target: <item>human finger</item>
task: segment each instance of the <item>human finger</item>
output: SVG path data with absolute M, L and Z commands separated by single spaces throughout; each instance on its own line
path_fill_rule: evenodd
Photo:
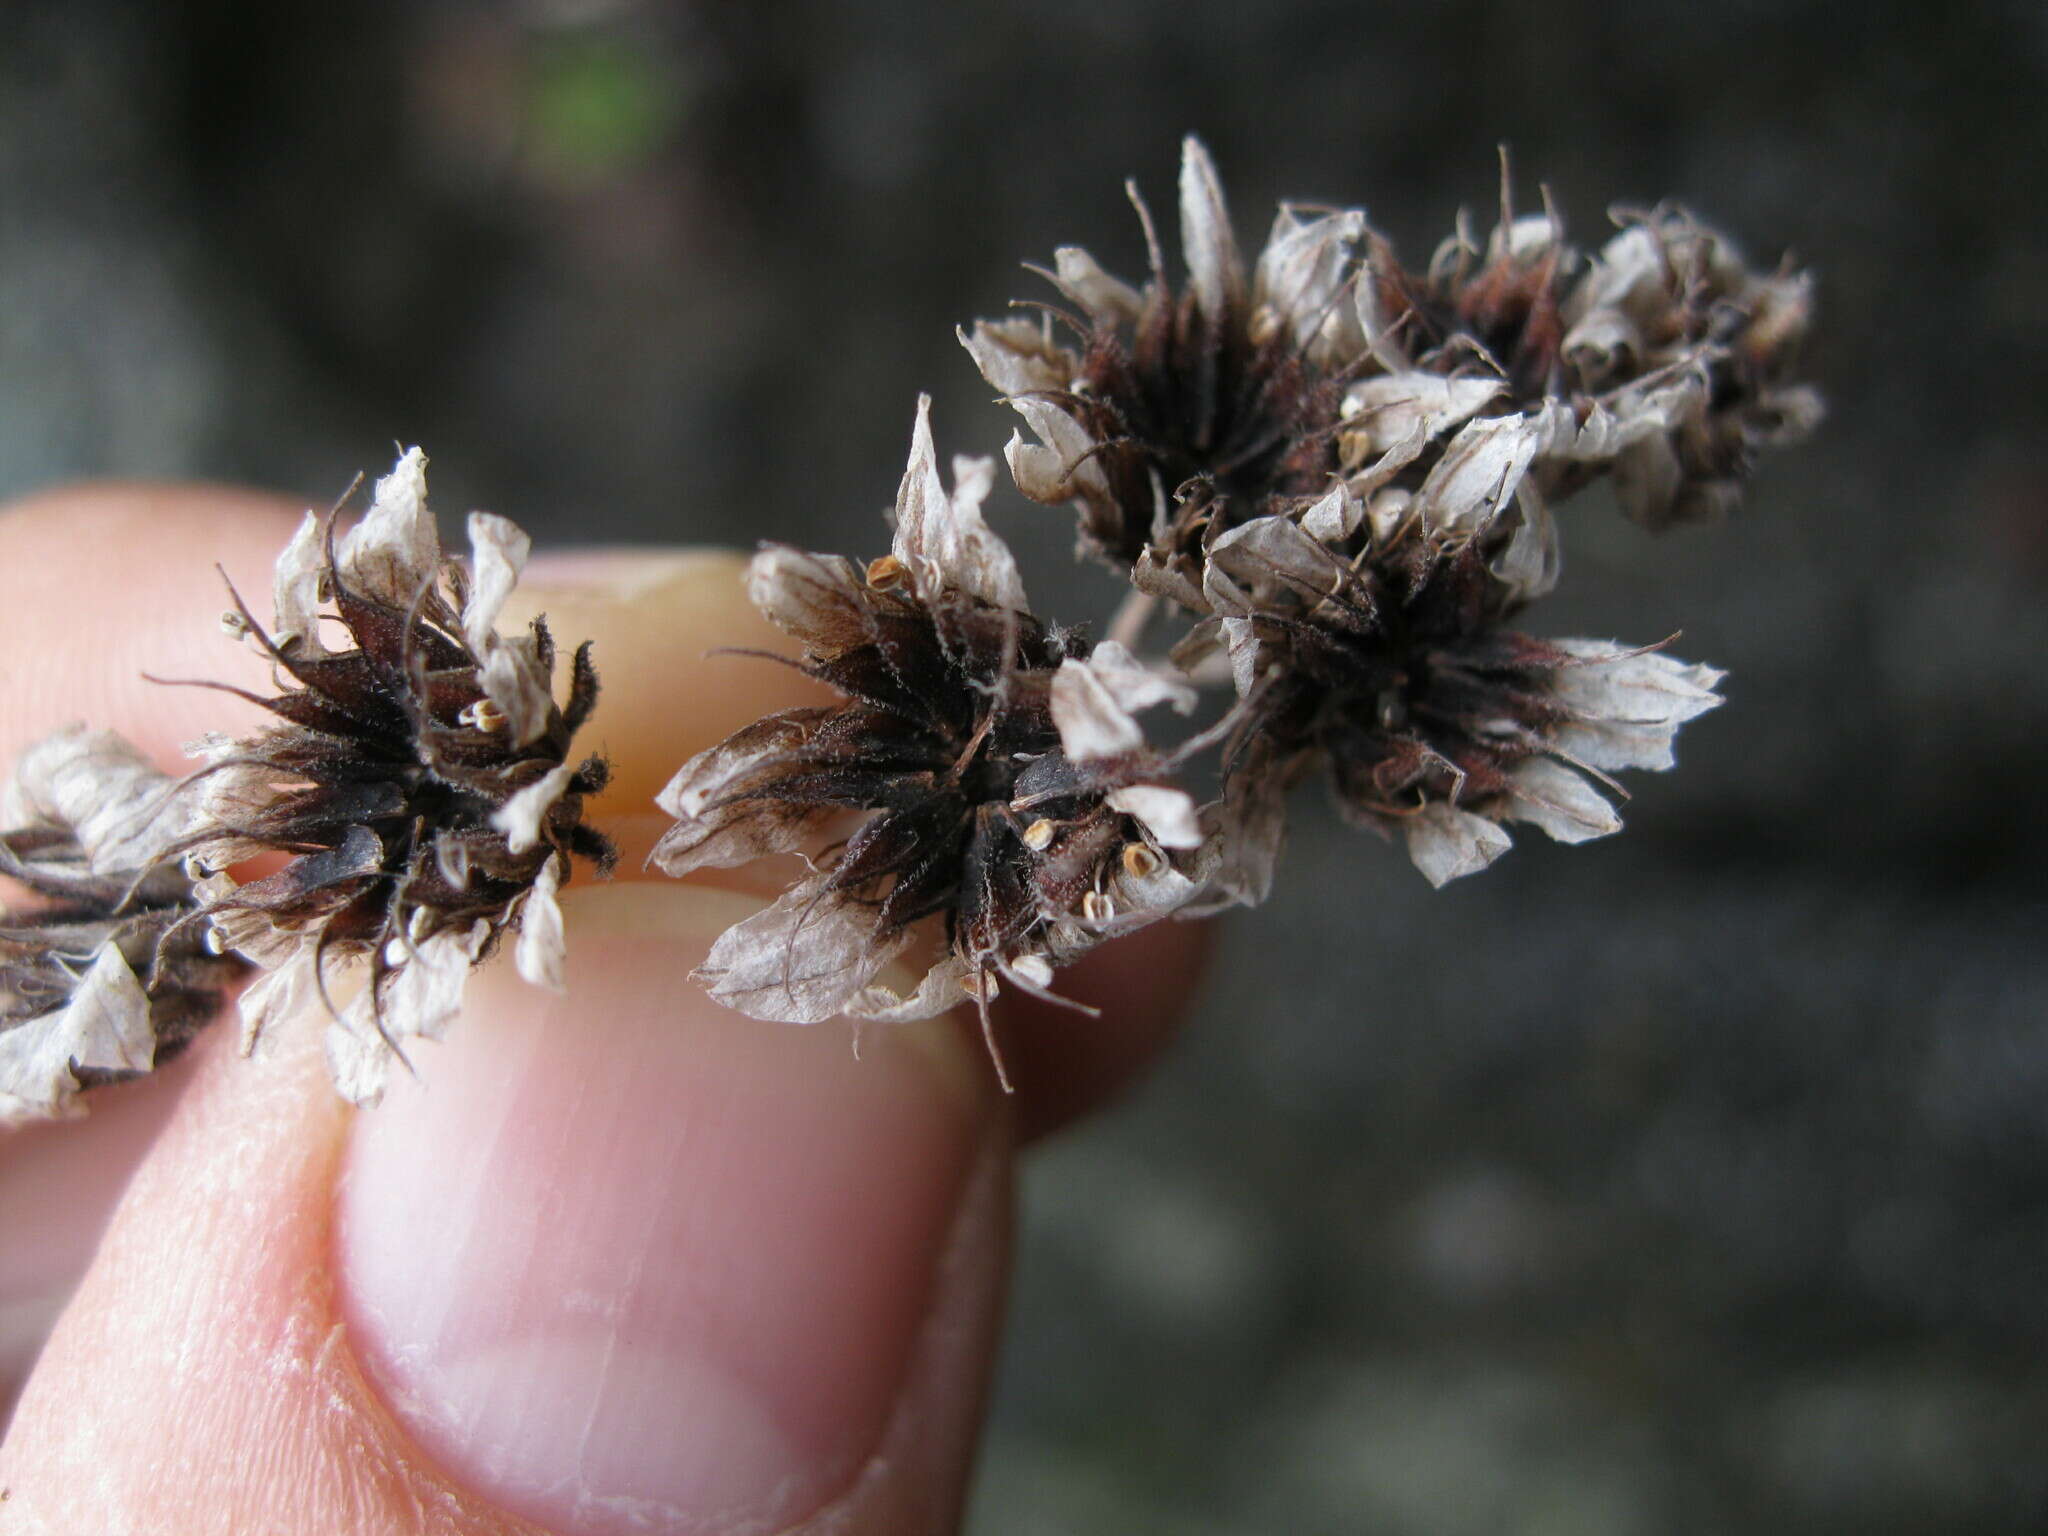
M 448 1044 L 417 1047 L 418 1074 L 376 1109 L 350 1114 L 334 1100 L 307 1030 L 252 1062 L 212 1047 L 170 1129 L 144 1162 L 74 1303 L 53 1336 L 0 1460 L 9 1519 L 25 1531 L 484 1533 L 781 1530 L 908 1536 L 954 1528 L 993 1352 L 1008 1247 L 1009 1129 L 982 1063 L 944 1021 L 876 1033 L 857 1062 L 828 1029 L 766 1028 L 720 1009 L 687 981 L 687 970 L 746 897 L 670 884 L 571 893 L 569 992 L 556 999 L 487 968 Z

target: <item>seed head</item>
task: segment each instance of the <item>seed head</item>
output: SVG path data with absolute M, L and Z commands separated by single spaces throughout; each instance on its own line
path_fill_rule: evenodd
M 1246 839 L 1261 825 L 1277 845 L 1280 795 L 1309 770 L 1325 773 L 1340 813 L 1356 824 L 1405 834 L 1412 859 L 1434 885 L 1484 867 L 1511 844 L 1502 821 L 1528 821 L 1561 842 L 1578 842 L 1619 831 L 1621 821 L 1594 782 L 1619 790 L 1608 774 L 1621 768 L 1669 769 L 1676 726 L 1717 705 L 1719 671 L 1674 661 L 1655 647 L 1632 649 L 1597 640 L 1537 640 L 1500 622 L 1511 608 L 1490 523 L 1465 537 L 1426 526 L 1402 529 L 1390 543 L 1370 542 L 1361 558 L 1346 558 L 1282 518 L 1241 528 L 1211 556 L 1220 617 L 1198 631 L 1192 650 L 1226 649 L 1241 693 L 1244 718 L 1226 762 L 1228 794 Z
M 1356 211 L 1311 216 L 1283 207 L 1265 252 L 1247 275 L 1215 170 L 1199 141 L 1185 142 L 1180 182 L 1181 235 L 1188 276 L 1184 293 L 1174 293 L 1148 210 L 1133 185 L 1130 191 L 1145 229 L 1153 269 L 1142 291 L 1107 275 L 1083 249 L 1063 247 L 1049 276 L 1074 310 L 1057 314 L 1075 333 L 1074 347 L 1056 342 L 1051 319 L 981 322 L 961 339 L 990 383 L 1003 391 L 1043 443 L 1035 448 L 1014 437 L 1007 458 L 1020 490 L 1047 505 L 1074 500 L 1081 510 L 1082 546 L 1118 566 L 1177 571 L 1208 537 L 1268 508 L 1269 501 L 1318 494 L 1336 465 L 1336 432 L 1344 378 L 1362 349 L 1344 287 L 1364 217 Z
M 1079 507 L 1082 547 L 1127 571 L 1141 589 L 1203 613 L 1204 560 L 1215 541 L 1261 516 L 1299 516 L 1309 503 L 1336 495 L 1390 524 L 1412 498 L 1460 499 L 1489 514 L 1518 495 L 1531 522 L 1550 504 L 1608 475 L 1627 514 L 1654 527 L 1732 510 L 1758 451 L 1802 438 L 1821 417 L 1818 394 L 1793 379 L 1812 308 L 1809 277 L 1787 267 L 1768 277 L 1750 271 L 1728 240 L 1673 209 L 1621 216 L 1623 230 L 1593 257 L 1568 244 L 1555 210 L 1517 218 L 1504 179 L 1500 220 L 1482 246 L 1462 220 L 1422 273 L 1410 273 L 1357 209 L 1309 214 L 1284 205 L 1250 274 L 1234 240 L 1216 171 L 1199 142 L 1185 142 L 1179 207 L 1187 286 L 1176 296 L 1142 200 L 1152 271 L 1142 290 L 1107 275 L 1084 250 L 1061 248 L 1049 276 L 1066 302 L 1040 318 L 978 323 L 962 342 L 1039 441 L 1014 436 L 1006 454 L 1018 488 L 1035 501 Z
M 1086 653 L 1076 635 L 1044 624 L 1030 612 L 1012 557 L 978 511 L 994 475 L 990 460 L 956 459 L 950 494 L 939 475 L 924 401 L 898 498 L 894 550 L 863 569 L 843 559 L 767 545 L 751 564 L 748 587 L 757 606 L 803 645 L 797 668 L 839 691 L 844 703 L 782 711 L 744 729 L 685 764 L 659 799 L 676 821 L 652 856 L 671 875 L 806 848 L 854 821 L 780 901 L 721 937 L 700 970 L 717 998 L 758 1017 L 809 1023 L 843 1013 L 866 1020 L 926 1017 L 969 997 L 987 1004 L 1000 979 L 1038 993 L 1053 968 L 1106 938 L 1177 908 L 1195 889 L 1162 850 L 1198 848 L 1204 837 L 1187 794 L 1170 785 L 1171 763 L 1149 749 L 1132 715 L 1158 702 L 1191 708 L 1192 691 L 1107 642 Z M 879 981 L 885 965 L 911 948 L 916 924 L 936 919 L 945 949 L 907 996 Z
M 375 1098 L 402 1037 L 438 1034 L 458 1009 L 466 972 L 516 930 L 518 969 L 532 983 L 560 987 L 561 925 L 554 897 L 575 854 L 608 871 L 613 846 L 583 819 L 583 798 L 602 789 L 609 774 L 601 757 L 570 763 L 570 742 L 595 705 L 598 684 L 587 643 L 575 652 L 566 706 L 551 697 L 555 647 L 543 619 L 513 638 L 499 635 L 494 623 L 527 557 L 528 538 L 505 518 L 471 513 L 469 563 L 443 558 L 425 497 L 424 456 L 414 448 L 377 487 L 369 514 L 344 538 L 332 519 L 309 515 L 276 568 L 276 628 L 265 632 L 236 596 L 236 611 L 252 640 L 272 661 L 280 692 L 250 698 L 278 722 L 246 738 L 207 737 L 197 748 L 209 765 L 194 776 L 198 820 L 183 846 L 216 871 L 263 853 L 290 856 L 278 872 L 241 884 L 221 873 L 202 881 L 203 914 L 221 944 L 267 970 L 242 996 L 245 1031 L 252 1037 L 274 1017 L 331 993 L 336 965 L 364 975 L 358 999 L 335 1012 L 328 1047 L 338 1086 L 353 1100 Z
M 1794 380 L 1813 311 L 1812 277 L 1785 264 L 1772 274 L 1750 270 L 1732 241 L 1676 207 L 1616 212 L 1620 231 L 1594 256 L 1569 245 L 1555 210 L 1516 218 L 1503 159 L 1501 218 L 1482 249 L 1463 220 L 1420 275 L 1406 272 L 1386 240 L 1370 238 L 1359 293 L 1359 320 L 1383 374 L 1360 382 L 1345 400 L 1345 469 L 1354 473 L 1402 441 L 1409 400 L 1429 398 L 1430 380 L 1456 381 L 1468 413 L 1524 412 L 1541 425 L 1533 455 L 1542 491 L 1556 501 L 1609 474 L 1624 512 L 1652 528 L 1720 517 L 1736 509 L 1759 451 L 1800 441 L 1824 413 L 1817 391 Z

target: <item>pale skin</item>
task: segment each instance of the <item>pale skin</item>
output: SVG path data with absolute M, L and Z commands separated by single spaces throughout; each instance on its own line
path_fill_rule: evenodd
M 998 1340 L 1016 1148 L 1111 1101 L 1167 1042 L 1199 969 L 1199 929 L 1170 922 L 1112 946 L 1065 975 L 1062 990 L 1102 1008 L 1094 1019 L 1024 1000 L 1000 1021 L 1015 1096 L 1000 1095 L 971 1018 L 870 1033 L 856 1061 L 848 1027 L 766 1025 L 721 1012 L 686 981 L 689 964 L 751 896 L 643 875 L 639 860 L 662 825 L 650 797 L 685 758 L 749 720 L 807 697 L 787 668 L 705 653 L 720 645 L 790 649 L 745 603 L 738 556 L 709 552 L 622 552 L 537 559 L 508 623 L 544 608 L 559 639 L 593 638 L 605 693 L 584 739 L 612 759 L 614 788 L 592 809 L 627 851 L 610 888 L 579 874 L 567 897 L 570 994 L 557 1003 L 494 971 L 478 978 L 456 1032 L 376 1111 L 354 1112 L 328 1088 L 313 1019 L 244 1060 L 225 1025 L 157 1079 L 100 1092 L 86 1121 L 0 1135 L 0 1403 L 20 1397 L 0 1458 L 0 1532 L 604 1534 L 614 1530 L 782 1530 L 908 1536 L 957 1528 Z M 219 561 L 260 614 L 271 563 L 302 509 L 257 492 L 108 484 L 47 494 L 0 513 L 0 759 L 75 719 L 122 730 L 172 772 L 201 730 L 251 728 L 258 714 L 228 695 L 151 685 L 141 673 L 263 684 L 263 668 L 219 635 Z M 468 1280 L 459 1311 L 574 1354 L 591 1328 L 619 1316 L 567 1475 L 502 1383 L 543 1380 L 445 1354 L 451 1325 L 417 1296 L 447 1277 Z M 482 1227 L 443 1168 L 471 1145 L 496 1149 Z M 732 1402 L 735 1379 L 773 1401 L 752 1440 L 720 1411 L 695 1435 L 688 1415 Z M 580 1235 L 610 1222 L 634 1235 L 634 1275 L 613 1274 L 624 1250 Z M 611 1423 L 642 1447 L 630 1474 L 606 1467 Z M 618 1123 L 674 1125 L 667 1139 L 607 1141 Z M 767 1493 L 745 1479 L 755 1454 L 778 1475 Z

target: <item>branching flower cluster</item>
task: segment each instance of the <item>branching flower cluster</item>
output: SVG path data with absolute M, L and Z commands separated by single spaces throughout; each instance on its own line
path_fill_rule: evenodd
M 1102 942 L 1155 921 L 1263 900 L 1281 852 L 1288 790 L 1319 775 L 1348 822 L 1394 835 L 1433 885 L 1477 871 L 1510 847 L 1510 822 L 1574 843 L 1618 831 L 1616 771 L 1670 768 L 1677 727 L 1719 703 L 1719 673 L 1648 646 L 1527 634 L 1519 616 L 1559 580 L 1558 505 L 1603 480 L 1628 516 L 1654 529 L 1728 514 L 1762 449 L 1798 440 L 1822 411 L 1795 371 L 1813 306 L 1806 273 L 1752 271 L 1728 240 L 1673 207 L 1617 214 L 1619 232 L 1595 253 L 1570 245 L 1555 211 L 1501 217 L 1482 243 L 1462 222 L 1420 271 L 1407 269 L 1359 211 L 1282 207 L 1260 254 L 1244 259 L 1207 152 L 1188 140 L 1178 190 L 1184 282 L 1174 287 L 1153 219 L 1133 186 L 1151 271 L 1134 287 L 1070 247 L 1045 272 L 1058 298 L 960 336 L 982 373 L 1024 421 L 1004 457 L 1024 497 L 1077 511 L 1081 551 L 1120 573 L 1130 590 L 1107 639 L 1035 615 L 1009 550 L 981 515 L 997 477 L 993 459 L 954 458 L 948 485 L 921 401 L 887 552 L 867 563 L 768 544 L 747 571 L 751 599 L 799 648 L 790 664 L 841 700 L 773 713 L 684 763 L 658 800 L 673 821 L 650 863 L 671 875 L 795 854 L 803 870 L 779 899 L 717 941 L 699 974 L 720 1001 L 765 1020 L 894 1022 L 992 1000 L 1003 986 L 1051 997 L 1055 970 Z M 472 513 L 468 563 L 441 557 L 417 449 L 404 456 L 349 534 L 311 514 L 279 562 L 270 631 L 237 600 L 224 622 L 264 653 L 278 681 L 267 731 L 196 744 L 205 766 L 174 784 L 107 735 L 71 731 L 28 754 L 1 815 L 0 869 L 41 902 L 20 925 L 0 928 L 0 1118 L 65 1112 L 78 1086 L 147 1067 L 187 1039 L 243 964 L 260 973 L 241 995 L 245 1037 L 324 1000 L 336 1083 L 353 1099 L 374 1099 L 408 1035 L 438 1035 L 459 1007 L 465 975 L 512 932 L 522 975 L 559 986 L 562 938 L 556 895 L 575 855 L 607 870 L 612 848 L 585 816 L 606 767 L 569 750 L 598 693 L 587 646 L 574 654 L 565 703 L 553 699 L 554 646 L 543 622 L 510 639 L 494 628 L 528 545 L 505 519 Z M 1193 714 L 1202 682 L 1229 687 L 1229 702 L 1167 743 L 1141 725 Z M 1192 764 L 1214 751 L 1221 791 L 1198 802 Z
M 1404 835 L 1417 866 L 1436 884 L 1481 868 L 1510 845 L 1502 821 L 1525 821 L 1566 842 L 1617 831 L 1611 771 L 1670 767 L 1675 727 L 1716 704 L 1718 673 L 1645 649 L 1584 640 L 1540 641 L 1515 630 L 1515 615 L 1555 585 L 1561 567 L 1553 505 L 1594 481 L 1608 477 L 1625 512 L 1654 528 L 1731 511 L 1759 448 L 1796 440 L 1819 420 L 1819 396 L 1792 378 L 1812 307 L 1805 273 L 1752 274 L 1728 241 L 1673 208 L 1621 216 L 1622 230 L 1595 256 L 1571 247 L 1553 210 L 1516 219 L 1507 201 L 1483 247 L 1462 223 L 1420 274 L 1407 271 L 1360 211 L 1281 210 L 1264 251 L 1246 268 L 1208 155 L 1190 139 L 1179 184 L 1186 291 L 1174 295 L 1149 213 L 1132 188 L 1151 254 L 1150 281 L 1134 290 L 1074 247 L 1059 251 L 1049 276 L 1066 302 L 1037 318 L 981 323 L 962 339 L 990 382 L 1006 394 L 1038 441 L 1013 436 L 1006 456 L 1020 490 L 1037 501 L 1078 506 L 1084 547 L 1126 571 L 1136 589 L 1198 620 L 1174 655 L 1188 666 L 1226 658 L 1246 718 L 1228 746 L 1222 819 L 1232 842 L 1216 876 L 1241 900 L 1265 894 L 1282 824 L 1280 797 L 1304 773 L 1322 772 L 1348 820 Z

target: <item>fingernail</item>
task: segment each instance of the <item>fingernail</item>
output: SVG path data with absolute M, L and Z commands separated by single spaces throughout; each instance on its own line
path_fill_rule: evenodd
M 978 1078 L 962 1044 L 946 1031 L 871 1031 L 854 1059 L 848 1027 L 763 1024 L 717 1008 L 687 976 L 717 931 L 750 907 L 727 893 L 640 885 L 588 891 L 570 902 L 568 993 L 530 990 L 495 966 L 478 977 L 448 1042 L 414 1050 L 417 1074 L 355 1120 L 339 1197 L 337 1242 L 343 1318 L 364 1371 L 422 1450 L 478 1495 L 567 1536 L 774 1529 L 810 1514 L 845 1488 L 880 1440 L 933 1292 L 936 1256 L 958 1209 L 979 1139 Z
M 747 652 L 786 652 L 788 639 L 755 611 L 744 590 L 745 557 L 730 551 L 610 548 L 535 557 L 506 605 L 501 624 L 512 630 L 543 611 L 563 653 L 589 640 L 601 684 L 596 711 L 578 741 L 578 750 L 608 750 L 613 757 L 611 784 L 594 813 L 606 817 L 646 808 L 679 765 L 702 749 L 760 718 L 764 712 L 825 697 L 824 691 L 790 668 L 774 666 Z
M 599 593 L 630 600 L 675 581 L 705 572 L 717 579 L 735 578 L 744 565 L 743 555 L 712 547 L 682 547 L 602 545 L 562 550 L 547 550 L 535 555 L 526 566 L 521 582 L 528 588 L 567 593 Z

